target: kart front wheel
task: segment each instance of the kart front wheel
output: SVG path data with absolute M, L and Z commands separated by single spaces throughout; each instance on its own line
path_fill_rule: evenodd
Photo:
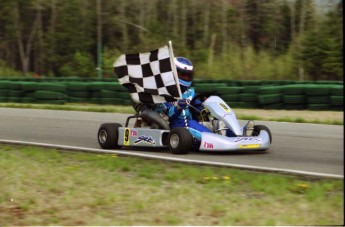
M 98 131 L 98 141 L 100 146 L 104 149 L 115 149 L 120 147 L 118 144 L 118 128 L 123 126 L 117 123 L 105 123 L 101 125 Z
M 263 125 L 255 125 L 254 127 L 253 136 L 257 136 L 259 135 L 261 130 L 263 130 L 267 132 L 269 136 L 270 140 L 270 143 L 272 143 L 272 135 L 269 128 Z
M 170 151 L 174 154 L 187 154 L 192 148 L 193 142 L 193 138 L 189 131 L 185 128 L 175 128 L 170 131 L 168 139 L 168 146 Z

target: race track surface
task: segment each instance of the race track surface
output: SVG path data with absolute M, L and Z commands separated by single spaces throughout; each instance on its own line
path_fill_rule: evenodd
M 172 157 L 182 159 L 204 161 L 238 165 L 253 166 L 264 168 L 269 168 L 286 169 L 294 171 L 303 171 L 315 173 L 335 175 L 344 177 L 344 127 L 340 126 L 311 124 L 268 122 L 264 122 L 256 121 L 256 124 L 263 124 L 270 128 L 272 134 L 273 140 L 271 148 L 265 152 L 243 152 L 209 153 L 195 152 L 184 155 L 173 155 L 167 150 L 125 150 L 127 151 L 160 156 L 165 157 Z M 43 143 L 91 148 L 100 148 L 97 141 L 97 132 L 100 124 L 108 122 L 116 122 L 124 125 L 126 120 L 127 114 L 81 112 L 77 111 L 63 111 L 9 108 L 0 108 L 0 140 L 10 140 Z M 239 121 L 243 125 L 245 121 Z

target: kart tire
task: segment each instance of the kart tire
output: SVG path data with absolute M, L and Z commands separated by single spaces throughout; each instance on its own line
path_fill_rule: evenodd
M 170 151 L 174 154 L 187 154 L 192 148 L 193 142 L 193 138 L 188 129 L 184 128 L 180 127 L 182 128 L 175 128 L 170 131 L 168 138 L 168 146 Z
M 99 145 L 104 149 L 115 149 L 120 147 L 118 144 L 118 128 L 123 126 L 117 123 L 105 123 L 101 125 L 98 131 L 98 135 L 97 136 Z
M 257 136 L 259 135 L 261 130 L 262 130 L 266 131 L 269 135 L 270 141 L 271 144 L 272 142 L 272 136 L 269 128 L 263 125 L 255 125 L 254 128 L 253 132 L 253 136 Z

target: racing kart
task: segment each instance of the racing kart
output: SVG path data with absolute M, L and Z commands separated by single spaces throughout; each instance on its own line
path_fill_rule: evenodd
M 213 132 L 202 132 L 200 141 L 195 139 L 186 127 L 170 129 L 167 120 L 162 117 L 158 112 L 149 109 L 128 117 L 124 127 L 118 123 L 105 123 L 101 125 L 98 131 L 98 141 L 100 146 L 104 149 L 115 149 L 123 147 L 151 147 L 168 149 L 174 154 L 186 154 L 192 150 L 221 152 L 228 151 L 254 150 L 259 151 L 268 150 L 272 142 L 272 136 L 269 128 L 263 125 L 256 125 L 252 128 L 248 128 L 240 125 L 233 110 L 218 96 L 198 94 L 190 103 L 188 107 L 192 110 L 193 115 L 198 114 L 199 123 L 208 127 Z M 142 120 L 141 126 L 129 127 L 129 122 L 131 119 Z M 197 99 L 202 100 L 203 109 L 200 111 L 195 108 L 194 104 Z M 225 130 L 231 130 L 232 136 L 226 136 Z M 251 130 L 250 136 L 247 135 L 247 130 Z

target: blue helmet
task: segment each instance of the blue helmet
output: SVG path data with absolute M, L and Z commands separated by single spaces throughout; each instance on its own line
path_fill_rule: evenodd
M 194 72 L 192 62 L 186 58 L 182 57 L 175 57 L 175 65 L 177 69 L 177 72 L 181 89 L 182 92 L 186 91 L 191 86 Z

